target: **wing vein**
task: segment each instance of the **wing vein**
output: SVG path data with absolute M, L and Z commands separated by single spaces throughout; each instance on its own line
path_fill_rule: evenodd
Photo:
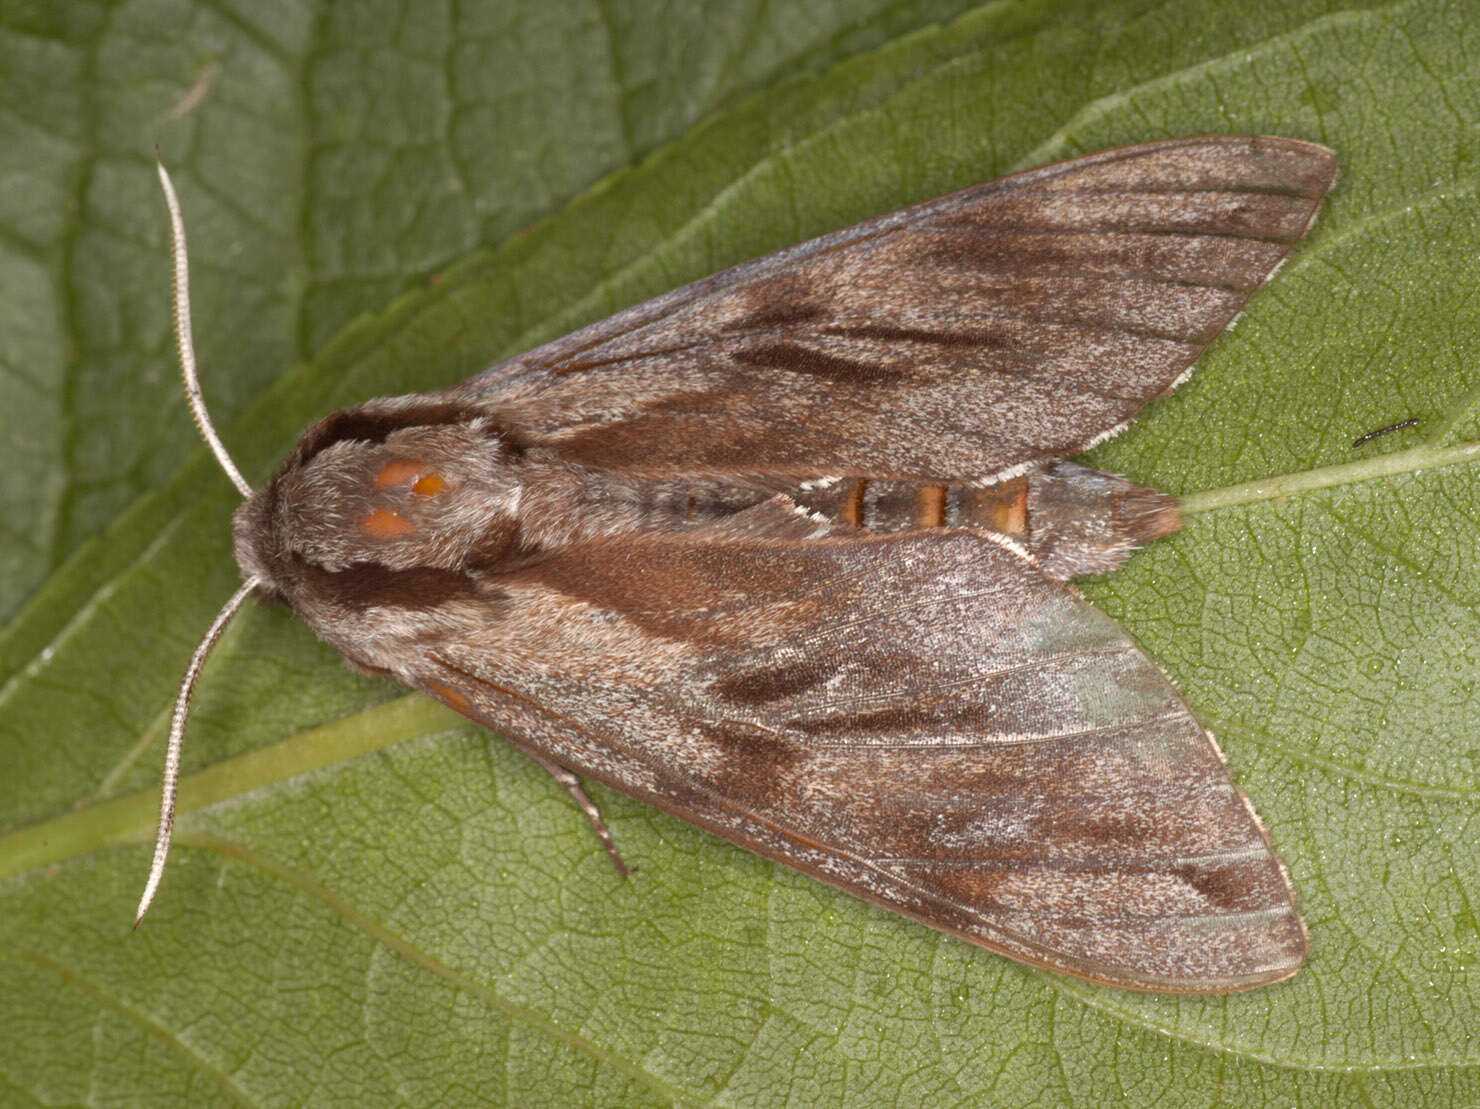
M 866 750 L 870 751 L 928 749 L 968 750 L 976 748 L 997 748 L 1013 746 L 1024 746 L 1068 740 L 1088 739 L 1121 731 L 1135 731 L 1168 721 L 1190 719 L 1186 711 L 1174 710 L 1129 720 L 1120 719 L 1092 727 L 1055 732 L 996 734 L 989 737 L 979 735 L 957 738 L 930 737 L 908 740 L 818 742 L 813 738 L 808 745 L 821 749 Z

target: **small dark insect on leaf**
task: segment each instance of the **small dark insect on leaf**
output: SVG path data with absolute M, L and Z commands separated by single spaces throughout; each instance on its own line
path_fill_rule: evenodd
M 1374 439 L 1402 429 L 1418 425 L 1420 421 L 1418 418 L 1411 418 L 1364 434 L 1353 440 L 1351 447 L 1357 448 Z
M 1134 548 L 1181 526 L 1173 498 L 1065 460 L 1123 429 L 1147 400 L 1170 392 L 1305 234 L 1338 173 L 1328 149 L 1278 137 L 1209 137 L 1154 143 L 1082 157 L 956 192 L 764 257 L 629 309 L 437 393 L 367 401 L 314 424 L 268 484 L 253 492 L 207 433 L 246 500 L 236 514 L 235 547 L 246 580 L 191 661 L 171 729 L 160 833 L 141 918 L 164 871 L 188 697 L 205 652 L 231 611 L 249 594 L 283 600 L 355 665 L 424 691 L 504 735 L 562 778 L 618 856 L 572 769 L 874 903 L 1032 965 L 1123 988 L 1195 993 L 1243 990 L 1293 975 L 1308 945 L 1282 863 L 1212 740 L 1153 661 L 1067 582 L 1116 569 Z M 164 170 L 176 240 L 177 320 L 191 401 L 206 428 L 190 352 L 183 230 Z

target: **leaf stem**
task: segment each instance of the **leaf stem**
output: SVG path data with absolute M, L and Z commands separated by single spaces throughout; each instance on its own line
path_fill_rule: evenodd
M 1480 441 L 1439 448 L 1425 446 L 1347 463 L 1272 477 L 1195 493 L 1180 499 L 1180 510 L 1185 515 L 1258 502 L 1284 499 L 1298 494 L 1326 488 L 1355 484 L 1432 469 L 1480 461 Z
M 414 738 L 468 724 L 465 719 L 425 697 L 414 693 L 209 766 L 181 778 L 176 813 L 180 816 L 242 794 Z M 140 842 L 152 831 L 159 795 L 157 787 L 81 808 L 51 819 L 19 828 L 0 837 L 0 879 L 110 846 Z

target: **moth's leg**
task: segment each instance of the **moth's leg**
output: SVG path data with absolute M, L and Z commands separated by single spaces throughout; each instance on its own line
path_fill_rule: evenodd
M 536 753 L 526 752 L 532 759 L 546 770 L 564 786 L 587 817 L 593 829 L 598 836 L 619 873 L 625 879 L 632 872 L 620 855 L 596 805 L 585 792 L 577 776 L 566 768 Z

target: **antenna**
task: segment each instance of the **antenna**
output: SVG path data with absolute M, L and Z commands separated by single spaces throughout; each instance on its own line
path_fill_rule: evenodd
M 190 311 L 188 258 L 184 224 L 179 202 L 170 177 L 162 162 L 157 159 L 157 170 L 164 191 L 171 224 L 171 246 L 173 262 L 173 310 L 178 355 L 187 397 L 196 426 L 228 477 L 245 498 L 250 498 L 252 491 L 217 435 L 206 407 L 198 379 Z
M 184 733 L 195 683 L 210 652 L 228 622 L 250 594 L 263 583 L 260 577 L 249 577 L 223 607 L 196 648 L 180 684 L 172 715 L 162 778 L 160 815 L 155 848 L 148 877 L 136 914 L 135 928 L 143 921 L 162 879 L 172 837 Z M 178 354 L 186 392 L 196 426 L 227 475 L 244 497 L 250 498 L 252 491 L 217 435 L 206 408 L 197 373 L 190 316 L 188 259 L 183 218 L 173 184 L 161 161 L 157 159 L 157 168 L 169 211 L 172 237 L 174 321 Z
M 209 653 L 230 619 L 245 600 L 260 583 L 260 579 L 253 577 L 244 582 L 218 613 L 210 628 L 197 646 L 181 682 L 173 710 L 162 779 L 161 809 L 154 852 L 147 881 L 136 913 L 135 928 L 141 922 L 151 903 L 162 879 L 172 835 L 184 732 L 194 686 Z

